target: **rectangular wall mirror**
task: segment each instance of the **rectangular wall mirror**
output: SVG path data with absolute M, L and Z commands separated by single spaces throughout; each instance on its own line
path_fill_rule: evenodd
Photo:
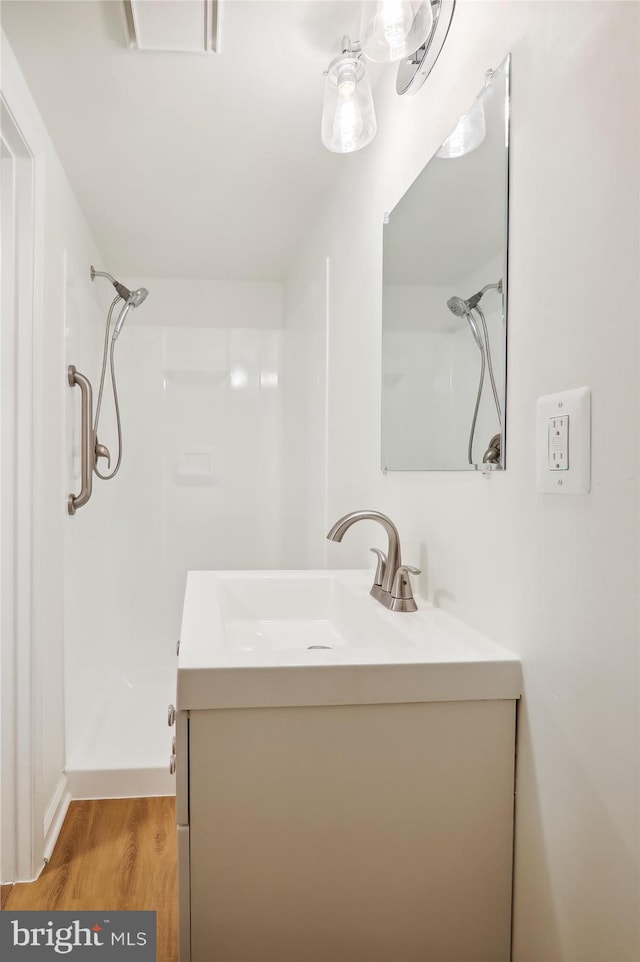
M 480 470 L 504 468 L 504 437 L 506 386 L 509 95 L 509 56 L 496 71 L 488 72 L 482 91 L 388 217 L 384 227 L 382 342 L 382 470 Z

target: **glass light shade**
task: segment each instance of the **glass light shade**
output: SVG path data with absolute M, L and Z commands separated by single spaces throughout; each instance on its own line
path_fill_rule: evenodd
M 363 61 L 351 53 L 346 53 L 333 61 L 326 73 L 321 136 L 323 145 L 332 152 L 345 153 L 356 151 L 367 145 L 374 138 L 377 128 L 374 105 L 370 84 Z
M 430 0 L 380 0 L 376 2 L 365 1 L 362 5 L 361 17 L 360 40 L 362 51 L 372 61 L 386 63 L 400 61 L 409 57 L 425 42 L 432 28 L 433 22 L 433 14 Z
M 486 126 L 484 109 L 482 101 L 478 101 L 466 114 L 462 116 L 454 129 L 446 139 L 437 153 L 437 157 L 444 159 L 451 159 L 460 157 L 474 150 L 484 141 L 486 134 Z

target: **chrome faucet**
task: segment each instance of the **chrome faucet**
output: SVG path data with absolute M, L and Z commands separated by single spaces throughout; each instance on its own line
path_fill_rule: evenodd
M 356 522 L 362 520 L 374 520 L 381 524 L 388 536 L 388 548 L 386 556 L 380 549 L 372 548 L 378 559 L 371 595 L 385 607 L 391 610 L 408 612 L 418 610 L 413 594 L 409 574 L 421 574 L 420 569 L 401 564 L 401 551 L 399 534 L 396 527 L 389 517 L 377 511 L 360 510 L 349 513 L 337 521 L 327 535 L 327 539 L 340 543 L 346 531 Z

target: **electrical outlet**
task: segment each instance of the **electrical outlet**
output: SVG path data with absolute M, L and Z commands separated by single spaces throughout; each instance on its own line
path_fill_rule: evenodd
M 569 415 L 555 417 L 548 420 L 548 469 L 554 471 L 564 471 L 569 469 Z
M 589 494 L 591 483 L 591 389 L 584 387 L 541 397 L 537 401 L 536 439 L 537 487 L 542 493 L 557 494 Z

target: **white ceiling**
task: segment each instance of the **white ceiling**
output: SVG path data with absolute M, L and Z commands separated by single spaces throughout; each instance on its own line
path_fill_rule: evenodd
M 338 51 L 342 33 L 356 32 L 360 4 L 346 0 L 223 0 L 220 54 L 207 55 L 134 51 L 127 48 L 120 0 L 45 0 L 41 2 L 2 0 L 1 22 L 105 259 L 104 269 L 127 276 L 246 279 L 276 279 L 283 276 L 301 235 L 331 177 L 348 158 L 330 154 L 320 144 L 323 70 Z

